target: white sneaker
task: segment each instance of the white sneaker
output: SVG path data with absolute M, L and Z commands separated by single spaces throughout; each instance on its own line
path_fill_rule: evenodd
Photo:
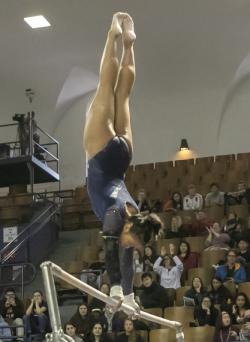
M 140 310 L 140 309 L 139 305 L 135 302 L 134 297 L 134 293 L 130 293 L 132 294 L 126 295 L 124 297 L 124 304 L 125 304 L 132 307 L 136 310 L 136 313 L 132 316 L 132 320 L 133 319 L 135 320 L 139 318 Z M 125 312 L 126 314 L 126 311 Z

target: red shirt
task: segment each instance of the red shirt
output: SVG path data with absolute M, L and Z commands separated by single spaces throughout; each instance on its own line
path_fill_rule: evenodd
M 183 264 L 184 270 L 187 270 L 193 268 L 197 268 L 198 266 L 198 260 L 197 255 L 198 254 L 190 252 L 189 256 L 184 262 L 184 257 L 183 257 L 180 255 L 178 255 L 178 257 L 181 261 Z

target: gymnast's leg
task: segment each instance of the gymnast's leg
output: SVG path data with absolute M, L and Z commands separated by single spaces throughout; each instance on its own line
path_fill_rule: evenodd
M 113 20 L 109 31 L 100 66 L 100 78 L 98 88 L 93 100 L 86 114 L 86 119 L 84 133 L 84 145 L 88 161 L 104 148 L 107 144 L 116 134 L 114 129 L 115 109 L 115 100 L 114 89 L 117 79 L 119 65 L 117 57 L 117 48 L 116 39 L 122 32 L 122 28 L 123 14 L 119 12 L 113 16 Z

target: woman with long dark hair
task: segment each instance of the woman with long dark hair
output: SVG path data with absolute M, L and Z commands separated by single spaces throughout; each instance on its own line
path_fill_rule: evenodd
M 215 326 L 215 325 L 219 312 L 214 306 L 209 296 L 207 295 L 208 296 L 205 295 L 202 300 L 199 306 L 196 308 L 195 313 L 195 318 L 197 319 L 199 326 L 209 325 L 210 326 Z
M 197 268 L 198 266 L 198 262 L 196 254 L 191 252 L 190 246 L 188 242 L 184 241 L 182 241 L 179 247 L 178 254 L 177 252 L 178 257 L 181 261 L 183 263 L 184 271 L 193 268 Z
M 163 211 L 172 211 L 177 215 L 180 210 L 183 210 L 183 202 L 181 194 L 177 191 L 176 191 L 172 193 L 171 200 L 168 201 L 164 206 Z
M 89 304 L 89 311 L 92 312 L 92 310 L 99 309 L 100 309 L 102 312 L 105 307 L 105 302 L 102 301 L 97 298 L 94 297 L 90 303 Z M 103 283 L 101 286 L 100 291 L 108 296 L 109 296 L 110 292 L 110 288 L 109 284 Z
M 112 341 L 108 336 L 107 334 L 103 332 L 103 326 L 101 321 L 98 321 L 93 324 L 90 335 L 83 341 L 86 342 L 112 342 Z
M 204 296 L 207 296 L 207 292 L 206 289 L 203 284 L 202 279 L 198 277 L 194 277 L 192 281 L 192 284 L 191 289 L 190 289 L 186 291 L 184 296 L 188 298 L 194 299 L 195 303 L 195 306 L 197 306 L 201 303 Z
M 215 333 L 213 338 L 213 342 L 217 342 L 234 341 L 238 341 L 239 339 L 239 329 L 236 327 L 232 326 L 232 322 L 230 316 L 227 312 L 223 311 L 224 312 L 219 313 L 216 324 L 216 328 Z
M 208 294 L 213 302 L 214 304 L 218 304 L 221 305 L 221 311 L 228 311 L 229 309 L 232 305 L 233 299 L 231 293 L 223 284 L 221 277 L 217 276 L 212 277 L 211 285 L 212 289 Z
M 143 272 L 143 262 L 142 258 L 141 253 L 138 249 L 135 249 L 134 254 L 134 269 L 135 273 Z
M 147 271 L 153 271 L 153 266 L 156 260 L 157 260 L 157 256 L 153 247 L 149 245 L 146 245 L 144 249 L 144 255 L 142 260 L 143 262 L 143 271 L 149 272 Z
M 75 314 L 71 317 L 70 322 L 76 328 L 76 332 L 74 332 L 78 335 L 82 335 L 80 336 L 85 337 L 91 332 L 91 324 L 92 326 L 94 320 L 94 316 L 89 312 L 87 303 L 82 303 L 84 304 L 79 305 Z
M 76 327 L 74 327 L 72 323 L 66 323 L 64 326 L 64 333 L 65 333 L 69 336 L 74 339 L 75 342 L 83 342 L 83 341 L 80 337 L 76 336 Z
M 245 311 L 250 309 L 250 305 L 249 300 L 246 294 L 242 292 L 238 293 L 235 299 L 235 303 L 232 307 L 232 323 L 235 324 L 242 324 L 244 320 L 244 315 Z
M 145 217 L 141 216 L 137 205 L 129 193 L 124 182 L 124 175 L 133 157 L 133 145 L 130 121 L 129 96 L 135 79 L 135 64 L 133 46 L 136 37 L 132 18 L 126 13 L 117 12 L 114 17 L 109 31 L 100 66 L 99 82 L 96 93 L 87 111 L 86 116 L 83 142 L 87 159 L 87 188 L 93 209 L 98 218 L 103 222 L 103 236 L 104 240 L 106 269 L 109 277 L 111 290 L 110 297 L 114 298 L 119 302 L 118 307 L 123 302 L 139 311 L 139 305 L 134 301 L 133 284 L 134 248 L 139 248 L 149 242 L 153 231 L 156 235 L 161 226 L 159 218 L 151 214 Z M 117 55 L 117 38 L 122 35 L 123 52 L 120 64 Z M 121 257 L 119 261 L 119 242 L 123 248 Z
M 145 342 L 142 337 L 138 334 L 136 334 L 136 331 L 135 331 L 132 319 L 128 318 L 127 317 L 124 321 L 124 326 L 125 332 L 121 334 L 116 337 L 115 342 Z

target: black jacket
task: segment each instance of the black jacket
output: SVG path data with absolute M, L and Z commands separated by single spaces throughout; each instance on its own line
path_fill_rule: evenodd
M 128 340 L 128 335 L 127 337 L 126 333 L 124 333 L 116 337 L 115 342 L 127 342 Z M 143 338 L 139 335 L 137 334 L 136 342 L 144 342 Z
M 10 305 L 10 307 L 5 307 L 5 304 L 7 300 L 6 298 L 0 301 L 0 315 L 4 318 L 13 318 L 11 319 L 22 318 L 24 315 L 24 306 L 21 300 L 17 297 L 15 297 L 15 301 L 16 305 L 14 306 Z
M 168 298 L 167 293 L 165 288 L 153 281 L 150 287 L 146 287 L 143 285 L 139 288 L 143 290 L 143 291 L 140 296 L 140 300 L 142 305 L 145 309 L 154 308 L 160 308 L 165 309 L 168 305 Z
M 123 318 L 120 317 L 118 312 L 114 314 L 112 320 L 112 332 L 116 333 L 124 331 L 124 322 Z M 107 332 L 108 330 L 108 320 L 106 316 L 104 315 L 102 316 L 103 328 L 103 332 Z
M 204 310 L 200 304 L 196 309 L 195 312 L 195 317 L 198 321 L 199 322 L 199 326 L 209 325 L 210 326 L 215 326 L 216 321 L 219 314 L 219 312 L 215 307 L 211 305 L 210 309 L 210 313 L 208 316 L 207 311 L 208 310 Z

